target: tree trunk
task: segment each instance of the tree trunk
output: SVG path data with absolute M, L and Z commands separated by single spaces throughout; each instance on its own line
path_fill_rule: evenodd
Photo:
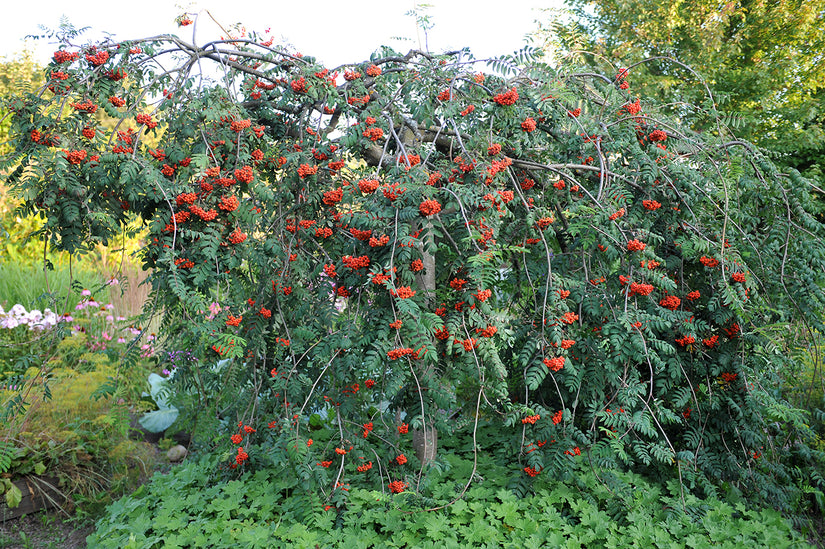
M 428 421 L 426 428 L 416 429 L 413 430 L 413 447 L 416 453 L 416 456 L 422 464 L 427 464 L 434 460 L 437 454 L 437 443 L 438 435 L 437 431 L 432 423 Z
M 424 227 L 427 231 L 427 245 L 420 241 L 417 246 L 422 255 L 423 271 L 416 274 L 416 281 L 419 288 L 424 291 L 427 298 L 426 304 L 431 310 L 435 299 L 435 283 L 436 279 L 435 256 L 426 250 L 436 250 L 432 233 L 432 221 L 428 219 L 424 223 Z M 437 454 L 437 446 L 438 434 L 434 424 L 434 419 L 430 413 L 425 418 L 425 424 L 422 428 L 413 430 L 413 447 L 420 462 L 425 465 L 434 460 Z M 433 367 L 422 366 L 417 369 L 416 373 L 422 386 L 428 385 L 433 372 Z

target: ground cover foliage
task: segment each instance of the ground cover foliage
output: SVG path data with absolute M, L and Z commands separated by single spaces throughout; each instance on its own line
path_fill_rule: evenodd
M 734 493 L 802 517 L 822 510 L 822 454 L 811 447 L 810 413 L 790 407 L 777 389 L 785 373 L 798 368 L 799 348 L 822 332 L 823 229 L 813 216 L 809 182 L 792 170 L 781 174 L 767 157 L 726 129 L 710 95 L 674 117 L 632 90 L 632 74 L 619 67 L 548 66 L 527 49 L 485 65 L 463 50 L 439 55 L 379 49 L 369 61 L 329 70 L 309 58 L 275 48 L 267 37 L 246 34 L 200 45 L 172 36 L 82 46 L 70 31 L 48 70 L 44 89 L 8 100 L 13 152 L 4 158 L 8 184 L 24 201 L 22 212 L 43 217 L 42 237 L 57 249 L 81 254 L 95 244 L 114 244 L 137 215 L 150 233 L 140 258 L 151 270 L 152 312 L 162 312 L 163 344 L 192 358 L 174 368 L 173 387 L 199 438 L 210 441 L 228 472 L 289 470 L 297 487 L 317 494 L 319 507 L 345 508 L 358 490 L 417 494 L 439 461 L 438 438 L 461 432 L 476 452 L 479 422 L 495 422 L 498 442 L 507 448 L 508 489 L 526 497 L 542 479 L 567 476 L 581 454 L 595 471 L 630 469 L 675 482 L 684 511 L 692 494 Z M 480 473 L 477 454 L 465 483 Z
M 674 479 L 661 486 L 634 473 L 610 472 L 600 479 L 582 457 L 569 459 L 567 476 L 562 480 L 540 477 L 532 493 L 519 497 L 506 485 L 509 473 L 500 454 L 508 451 L 496 444 L 488 424 L 478 434 L 490 451 L 478 457 L 478 466 L 485 471 L 484 479 L 477 476 L 461 500 L 453 500 L 474 468 L 472 445 L 460 444 L 452 437 L 446 439 L 440 467 L 431 473 L 421 491 L 393 495 L 353 486 L 345 509 L 326 505 L 316 492 L 305 492 L 295 477 L 271 468 L 262 468 L 228 481 L 218 470 L 219 462 L 212 456 L 177 467 L 167 475 L 158 475 L 132 495 L 112 505 L 89 539 L 89 546 L 106 548 L 197 547 L 363 547 L 717 547 L 809 547 L 776 510 L 752 510 L 743 502 L 725 502 L 684 494 Z

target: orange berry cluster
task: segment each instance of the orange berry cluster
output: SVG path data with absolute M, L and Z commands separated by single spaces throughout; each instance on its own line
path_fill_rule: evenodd
M 493 97 L 493 101 L 498 104 L 502 106 L 511 106 L 518 100 L 519 96 L 515 87 L 508 91 L 503 93 L 498 94 Z
M 547 358 L 543 359 L 544 365 L 548 367 L 552 372 L 557 372 L 563 368 L 565 363 L 565 357 L 555 357 L 553 358 Z

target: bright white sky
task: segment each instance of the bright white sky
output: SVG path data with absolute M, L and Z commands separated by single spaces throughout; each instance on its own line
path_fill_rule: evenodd
M 14 0 L 4 10 L 4 16 L 0 20 L 0 56 L 11 56 L 24 49 L 23 36 L 41 33 L 40 25 L 56 29 L 63 14 L 75 28 L 90 27 L 86 42 L 98 37 L 105 31 L 121 40 L 174 32 L 190 40 L 193 26 L 178 28 L 173 19 L 184 11 L 201 12 L 198 35 L 200 44 L 218 36 L 222 33 L 203 10 L 208 10 L 226 29 L 235 23 L 244 23 L 247 29 L 261 32 L 270 27 L 276 43 L 287 42 L 306 55 L 313 55 L 329 67 L 366 60 L 377 47 L 385 44 L 403 52 L 419 47 L 414 18 L 404 15 L 416 6 L 415 0 L 289 0 L 196 0 L 187 11 L 177 6 L 173 0 L 140 0 L 133 2 L 105 0 Z M 435 25 L 429 33 L 429 50 L 435 53 L 468 46 L 476 58 L 485 58 L 513 52 L 525 45 L 525 35 L 537 28 L 536 20 L 548 21 L 539 8 L 560 7 L 563 0 L 428 0 L 432 6 L 425 11 Z M 54 45 L 40 40 L 27 42 L 41 63 L 46 63 L 55 49 Z M 407 41 L 399 41 L 394 37 L 405 37 Z M 484 10 L 482 3 L 491 6 Z

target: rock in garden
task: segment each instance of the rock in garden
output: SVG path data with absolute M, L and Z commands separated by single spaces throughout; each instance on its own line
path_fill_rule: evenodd
M 177 445 L 170 448 L 167 452 L 167 457 L 169 461 L 174 463 L 182 461 L 187 455 L 187 449 L 181 445 Z

